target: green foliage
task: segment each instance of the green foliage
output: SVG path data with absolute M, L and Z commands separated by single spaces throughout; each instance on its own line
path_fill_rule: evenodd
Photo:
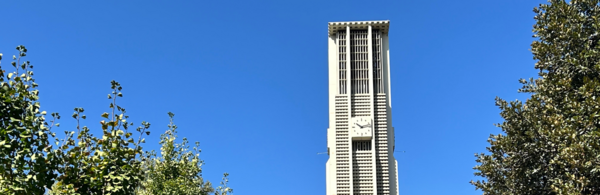
M 227 186 L 228 178 L 226 172 L 220 186 L 214 189 L 209 181 L 205 182 L 201 176 L 203 162 L 199 157 L 200 150 L 197 145 L 190 150 L 187 139 L 180 144 L 175 143 L 177 126 L 173 122 L 173 114 L 169 113 L 171 120 L 166 133 L 161 136 L 161 157 L 157 157 L 154 151 L 147 153 L 144 157 L 141 145 L 144 141 L 144 134 L 149 135 L 150 123 L 144 122 L 133 131 L 129 131 L 134 124 L 128 121 L 126 110 L 117 104 L 117 99 L 123 97 L 121 85 L 115 81 L 110 82 L 112 91 L 107 97 L 112 101 L 109 106 L 111 112 L 100 115 L 104 120 L 100 121 L 102 137 L 92 135 L 89 128 L 80 124 L 86 118 L 83 108 L 75 108 L 72 116 L 77 122 L 76 131 L 65 131 L 65 137 L 51 144 L 49 139 L 56 136 L 50 129 L 54 126 L 60 126 L 55 121 L 61 118 L 58 113 L 51 113 L 53 119 L 49 125 L 44 117 L 47 113 L 40 110 L 37 86 L 33 77 L 32 66 L 29 61 L 21 63 L 21 58 L 26 56 L 27 49 L 23 46 L 18 46 L 19 55 L 13 57 L 12 65 L 16 71 L 8 73 L 0 67 L 0 195 L 9 194 L 19 195 L 48 193 L 65 195 L 88 194 L 104 195 L 117 194 L 121 195 L 134 194 L 205 194 L 214 193 L 220 195 L 232 194 L 233 190 Z M 0 52 L 0 61 L 3 56 Z
M 221 186 L 218 186 L 215 191 L 215 195 L 223 195 L 232 194 L 234 190 L 227 186 L 228 181 L 228 173 L 224 173 L 224 175 L 221 182 L 220 181 Z
M 538 79 L 520 80 L 524 87 L 519 92 L 531 93 L 531 97 L 524 103 L 518 100 L 510 102 L 497 98 L 496 103 L 500 108 L 504 122 L 497 124 L 505 134 L 491 135 L 488 141 L 491 146 L 486 148 L 491 154 L 476 154 L 477 162 L 481 164 L 475 167 L 475 175 L 483 177 L 483 181 L 470 181 L 478 189 L 483 190 L 484 194 L 600 194 L 600 42 L 600 8 L 598 0 L 572 0 L 568 3 L 563 0 L 550 0 L 548 4 L 543 4 L 534 9 L 536 23 L 533 28 L 534 36 L 539 38 L 531 44 L 536 63 L 534 67 L 540 71 Z
M 230 188 L 226 186 L 228 173 L 225 173 L 224 182 L 221 182 L 222 186 L 217 187 L 217 191 L 214 190 L 210 182 L 204 181 L 201 174 L 202 170 L 201 166 L 205 163 L 199 157 L 200 151 L 198 141 L 190 151 L 189 141 L 184 137 L 181 144 L 176 143 L 177 133 L 177 127 L 173 122 L 174 114 L 169 112 L 170 120 L 167 131 L 160 136 L 161 152 L 161 156 L 157 157 L 156 151 L 147 152 L 144 158 L 143 165 L 146 178 L 141 184 L 136 194 L 145 195 L 169 195 L 173 194 L 190 195 L 206 195 L 212 192 L 216 194 L 223 195 L 234 192 Z
M 109 106 L 112 114 L 104 113 L 100 116 L 106 119 L 100 122 L 103 133 L 101 137 L 94 137 L 87 126 L 80 127 L 80 120 L 86 118 L 83 108 L 76 108 L 72 116 L 77 122 L 77 132 L 65 132 L 66 137 L 60 141 L 60 147 L 54 152 L 60 157 L 61 161 L 57 170 L 60 175 L 52 189 L 51 194 L 134 194 L 137 184 L 143 179 L 143 175 L 139 158 L 142 154 L 142 148 L 139 144 L 144 143 L 143 134 L 150 134 L 147 130 L 151 124 L 142 121 L 142 125 L 135 130 L 139 135 L 138 139 L 134 141 L 134 133 L 129 131 L 133 123 L 128 122 L 125 109 L 117 105 L 117 99 L 122 97 L 122 88 L 118 82 L 111 81 L 112 94 L 107 95 L 112 101 Z
M 16 69 L 14 72 L 6 73 L 4 69 L 0 68 L 0 194 L 43 194 L 46 187 L 51 186 L 56 175 L 54 171 L 57 165 L 57 160 L 51 151 L 51 145 L 48 139 L 52 135 L 44 117 L 46 111 L 40 111 L 40 104 L 38 100 L 39 91 L 35 88 L 38 86 L 33 78 L 32 66 L 29 61 L 21 63 L 21 58 L 26 57 L 27 49 L 23 46 L 18 46 L 19 56 L 13 56 L 12 66 Z M 0 54 L 0 61 L 2 58 L 2 54 Z

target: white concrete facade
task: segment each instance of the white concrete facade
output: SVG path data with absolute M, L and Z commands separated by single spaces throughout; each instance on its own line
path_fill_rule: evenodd
M 329 75 L 329 127 L 327 131 L 327 142 L 329 158 L 326 164 L 327 195 L 398 195 L 397 163 L 393 155 L 395 146 L 394 130 L 391 119 L 391 99 L 390 88 L 388 32 L 389 28 L 389 21 L 330 22 L 328 31 Z

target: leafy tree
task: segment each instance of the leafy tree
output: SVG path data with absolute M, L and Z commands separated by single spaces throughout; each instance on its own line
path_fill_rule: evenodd
M 122 96 L 121 87 L 118 82 L 112 81 L 112 93 L 108 97 L 114 101 L 109 105 L 112 111 L 110 116 L 107 112 L 101 115 L 109 121 L 100 121 L 103 132 L 102 139 L 90 135 L 88 127 L 80 127 L 79 122 L 87 117 L 83 114 L 84 108 L 76 108 L 73 116 L 77 121 L 77 132 L 65 132 L 67 138 L 55 143 L 58 148 L 54 149 L 49 139 L 56 136 L 51 130 L 51 126 L 60 126 L 54 121 L 61 118 L 56 112 L 51 114 L 54 119 L 49 126 L 44 117 L 46 111 L 40 111 L 40 104 L 38 100 L 38 85 L 33 77 L 32 66 L 29 61 L 21 63 L 21 58 L 26 57 L 27 49 L 23 46 L 18 46 L 19 55 L 13 57 L 12 65 L 16 71 L 8 73 L 0 67 L 0 194 L 44 194 L 51 185 L 51 194 L 133 194 L 138 183 L 143 177 L 139 158 L 142 153 L 141 143 L 143 143 L 142 134 L 148 134 L 149 123 L 142 122 L 142 126 L 136 129 L 140 134 L 136 143 L 128 129 L 134 124 L 127 122 L 126 110 L 116 104 L 116 99 Z
M 145 142 L 143 138 L 144 134 L 149 135 L 150 123 L 144 122 L 135 130 L 140 136 L 134 140 L 134 132 L 130 132 L 133 123 L 127 121 L 126 110 L 117 104 L 117 99 L 123 97 L 121 85 L 115 81 L 110 82 L 112 91 L 107 97 L 113 101 L 109 104 L 110 114 L 105 112 L 101 115 L 105 120 L 100 121 L 102 132 L 102 138 L 92 135 L 89 128 L 80 124 L 86 117 L 83 108 L 76 108 L 72 116 L 77 122 L 76 131 L 65 131 L 65 138 L 58 140 L 54 143 L 57 148 L 53 149 L 50 137 L 55 138 L 55 133 L 51 132 L 51 127 L 60 125 L 54 122 L 60 118 L 59 113 L 51 113 L 52 118 L 50 126 L 44 117 L 47 113 L 40 110 L 37 86 L 33 77 L 32 66 L 29 61 L 21 63 L 21 58 L 26 56 L 27 49 L 23 46 L 18 46 L 19 55 L 13 57 L 12 65 L 16 71 L 8 73 L 0 67 L 0 195 L 7 194 L 89 194 L 205 194 L 214 193 L 220 195 L 232 194 L 233 190 L 227 186 L 227 172 L 224 176 L 220 186 L 214 189 L 209 181 L 205 182 L 201 176 L 203 162 L 199 158 L 200 150 L 197 145 L 190 151 L 186 137 L 180 145 L 175 143 L 177 127 L 173 123 L 173 114 L 169 113 L 171 120 L 168 131 L 161 136 L 161 158 L 157 157 L 154 151 L 144 155 L 140 144 Z
M 491 146 L 486 148 L 490 154 L 476 154 L 477 162 L 481 164 L 475 167 L 475 175 L 483 177 L 482 181 L 470 181 L 478 189 L 483 190 L 484 194 L 600 194 L 600 43 L 600 8 L 598 0 L 549 0 L 549 4 L 542 4 L 534 10 L 536 23 L 533 28 L 534 37 L 538 37 L 530 47 L 536 61 L 535 68 L 539 70 L 539 79 L 519 80 L 524 86 L 518 91 L 531 94 L 530 98 L 523 102 L 517 100 L 508 102 L 496 97 L 496 105 L 500 107 L 504 122 L 497 124 L 505 134 L 491 135 L 488 141 Z
M 72 116 L 77 122 L 77 132 L 65 132 L 66 137 L 61 140 L 62 144 L 56 154 L 62 158 L 57 170 L 60 175 L 52 189 L 51 194 L 134 194 L 137 186 L 143 178 L 140 158 L 142 154 L 142 148 L 139 144 L 144 143 L 143 134 L 149 135 L 149 123 L 145 122 L 135 130 L 139 133 L 139 139 L 134 140 L 134 134 L 128 130 L 134 124 L 127 121 L 126 110 L 117 104 L 116 99 L 122 97 L 122 88 L 118 82 L 112 80 L 111 85 L 112 93 L 107 96 L 113 101 L 109 106 L 111 114 L 105 112 L 101 116 L 106 119 L 100 122 L 103 134 L 101 138 L 92 136 L 89 128 L 85 126 L 80 128 L 80 120 L 86 118 L 83 108 L 75 108 L 75 112 Z
M 16 70 L 7 74 L 5 70 L 0 67 L 0 194 L 43 194 L 47 187 L 51 186 L 56 176 L 55 172 L 57 165 L 57 158 L 51 151 L 52 146 L 49 141 L 49 137 L 53 136 L 47 123 L 44 117 L 46 111 L 40 111 L 40 104 L 38 100 L 39 91 L 36 89 L 38 85 L 33 78 L 32 66 L 29 61 L 21 63 L 21 59 L 26 56 L 27 49 L 21 45 L 16 48 L 19 52 L 18 57 L 13 55 L 13 60 L 17 60 L 11 63 Z M 0 54 L 0 61 L 2 58 L 2 54 Z
M 205 181 L 202 177 L 202 166 L 204 163 L 199 157 L 200 151 L 198 142 L 196 142 L 194 147 L 190 150 L 189 142 L 185 137 L 180 144 L 176 143 L 177 133 L 177 127 L 173 121 L 174 114 L 169 111 L 170 122 L 168 126 L 168 130 L 160 136 L 161 152 L 161 156 L 157 157 L 156 151 L 147 152 L 144 158 L 143 165 L 146 175 L 146 179 L 142 181 L 137 193 L 141 195 L 169 195 L 173 194 L 190 195 L 207 195 L 213 192 L 220 195 L 225 195 L 234 191 L 226 186 L 228 174 L 226 172 L 220 186 L 215 191 L 209 181 Z

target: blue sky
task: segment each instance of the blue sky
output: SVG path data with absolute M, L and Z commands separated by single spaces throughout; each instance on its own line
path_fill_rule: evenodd
M 467 182 L 473 179 L 474 153 L 485 152 L 487 136 L 501 132 L 492 124 L 503 122 L 493 101 L 496 96 L 509 100 L 526 99 L 527 94 L 518 94 L 518 79 L 537 76 L 529 47 L 532 41 L 533 7 L 545 2 L 540 0 L 478 1 L 322 1 L 305 0 L 301 1 L 19 1 L 4 1 L 0 3 L 0 52 L 7 56 L 16 55 L 16 45 L 25 45 L 29 51 L 27 59 L 34 65 L 35 77 L 40 85 L 42 110 L 63 114 L 60 131 L 75 129 L 74 121 L 69 119 L 74 107 L 84 107 L 89 118 L 83 123 L 99 133 L 100 114 L 109 110 L 106 96 L 110 91 L 110 80 L 118 80 L 124 88 L 121 103 L 136 124 L 144 120 L 153 124 L 144 149 L 159 149 L 158 136 L 167 129 L 169 111 L 174 112 L 180 136 L 200 143 L 204 162 L 204 177 L 217 184 L 223 172 L 230 172 L 230 184 L 236 194 L 325 194 L 325 166 L 328 156 L 316 154 L 326 151 L 327 108 L 327 21 L 390 20 L 390 48 L 393 125 L 396 130 L 396 151 L 395 155 L 398 161 L 400 194 L 482 194 Z M 7 69 L 10 59 L 5 58 L 3 65 Z

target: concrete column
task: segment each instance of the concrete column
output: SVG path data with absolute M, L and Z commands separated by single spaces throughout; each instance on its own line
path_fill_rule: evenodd
M 348 124 L 350 124 L 352 116 L 352 98 L 351 100 L 352 94 L 352 90 L 351 92 L 352 87 L 351 64 L 351 52 L 350 31 L 350 27 L 346 25 L 346 59 L 347 65 L 346 63 L 347 77 L 347 84 L 348 106 Z M 349 175 L 350 193 L 351 195 L 354 193 L 353 188 L 353 170 L 352 147 L 352 139 L 350 131 L 350 126 L 348 126 L 348 141 L 349 147 L 348 151 L 349 155 Z
M 373 194 L 377 194 L 378 191 L 377 186 L 377 176 L 376 171 L 377 173 L 376 156 L 377 148 L 375 143 L 377 129 L 375 125 L 375 116 L 374 107 L 376 106 L 375 101 L 374 81 L 373 72 L 374 69 L 373 64 L 373 56 L 372 33 L 372 27 L 373 26 L 369 25 L 368 30 L 368 66 L 367 70 L 369 79 L 368 80 L 369 92 L 371 99 L 370 113 L 372 124 L 372 132 L 373 134 L 371 140 L 372 169 L 373 171 Z
M 328 39 L 329 59 L 328 74 L 329 72 L 329 117 L 330 115 L 329 123 L 329 127 L 327 130 L 327 145 L 328 153 L 329 157 L 326 163 L 326 194 L 334 194 L 336 190 L 336 164 L 335 166 L 336 158 L 336 152 L 335 148 L 336 144 L 335 139 L 335 128 L 336 130 L 335 120 L 332 120 L 331 116 L 335 117 L 335 97 L 339 92 L 339 79 L 338 77 L 339 71 L 337 67 L 339 67 L 338 51 L 339 49 L 336 35 L 329 35 Z

